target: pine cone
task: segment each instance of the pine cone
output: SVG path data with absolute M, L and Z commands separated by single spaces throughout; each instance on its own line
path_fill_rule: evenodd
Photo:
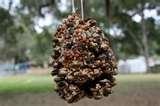
M 98 27 L 96 21 L 92 19 L 85 20 L 83 21 L 78 14 L 73 14 L 69 16 L 68 17 L 68 18 L 64 20 L 62 24 L 58 27 L 57 31 L 53 40 L 54 48 L 54 52 L 52 56 L 53 60 L 54 61 L 50 64 L 53 68 L 52 75 L 56 76 L 55 81 L 57 84 L 57 90 L 56 90 L 63 99 L 64 99 L 69 103 L 77 102 L 79 100 L 86 96 L 86 97 L 98 99 L 102 98 L 103 96 L 107 96 L 112 93 L 112 88 L 115 84 L 115 80 L 113 76 L 117 74 L 116 69 L 117 69 L 117 65 L 116 61 L 115 56 L 111 48 L 111 45 L 109 41 L 104 35 L 103 31 Z

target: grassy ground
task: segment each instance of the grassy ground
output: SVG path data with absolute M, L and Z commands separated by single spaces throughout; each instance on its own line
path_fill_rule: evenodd
M 0 93 L 9 93 L 26 92 L 48 92 L 53 91 L 54 87 L 54 84 L 52 80 L 52 77 L 50 76 L 44 75 L 46 76 L 40 75 L 36 75 L 38 76 L 32 75 L 21 75 L 17 76 L 16 76 L 0 78 Z M 117 78 L 117 87 L 116 85 L 115 89 L 119 89 L 117 90 L 123 92 L 128 92 L 128 90 L 132 90 L 140 88 L 160 88 L 160 74 L 148 74 L 146 75 L 141 74 L 137 75 L 119 75 L 115 78 Z
M 49 76 L 45 75 L 45 76 L 40 75 L 34 76 L 36 75 L 20 75 L 22 76 L 18 75 L 20 76 L 15 76 L 0 78 L 0 93 L 16 93 L 31 92 L 46 92 L 53 91 L 54 88 L 54 84 L 52 80 L 51 76 Z
M 128 92 L 130 92 L 136 89 L 142 89 L 140 90 L 146 89 L 150 89 L 159 88 L 160 90 L 160 74 L 142 74 L 136 75 L 137 74 L 133 75 L 121 75 L 117 76 L 117 86 L 115 87 L 115 91 L 117 91 L 118 89 L 118 91 L 123 93 Z
M 10 77 L 0 78 L 0 106 L 52 106 L 63 106 L 68 105 L 62 100 L 53 92 L 54 86 L 51 76 L 46 76 L 48 75 L 42 76 L 40 75 L 36 76 L 30 75 L 27 75 L 23 76 L 16 76 Z M 119 75 L 115 78 L 117 78 L 117 86 L 114 87 L 114 93 L 107 98 L 97 101 L 86 99 L 84 99 L 77 103 L 72 105 L 73 106 L 107 106 L 156 106 L 160 106 L 160 100 L 159 102 L 160 95 L 160 91 L 159 93 L 160 87 L 160 74 L 150 74 L 142 75 L 144 74 L 140 74 L 138 75 Z

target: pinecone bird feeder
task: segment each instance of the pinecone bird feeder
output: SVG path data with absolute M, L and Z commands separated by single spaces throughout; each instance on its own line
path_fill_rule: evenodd
M 117 67 L 115 56 L 111 47 L 111 45 L 109 41 L 104 35 L 103 31 L 98 27 L 96 21 L 92 19 L 89 19 L 85 20 L 81 19 L 80 15 L 76 13 L 72 13 L 74 14 L 68 16 L 58 28 L 56 33 L 54 36 L 53 42 L 54 52 L 52 56 L 53 62 L 52 60 L 51 66 L 53 67 L 52 76 L 54 76 L 54 79 L 57 85 L 57 87 L 56 91 L 58 92 L 59 96 L 65 100 L 69 103 L 73 103 L 85 97 L 97 99 L 101 99 L 103 96 L 107 96 L 112 93 L 112 88 L 115 84 L 115 80 L 114 75 L 118 74 L 117 73 L 116 71 Z

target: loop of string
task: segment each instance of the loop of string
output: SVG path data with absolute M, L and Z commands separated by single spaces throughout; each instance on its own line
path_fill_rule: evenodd
M 72 0 L 72 13 L 75 13 L 75 4 L 74 0 Z
M 84 19 L 84 1 L 82 0 L 81 1 L 80 5 L 81 3 L 81 17 L 83 21 Z M 76 1 L 72 0 L 72 13 L 75 13 L 76 12 L 75 7 L 75 2 Z
M 84 2 L 85 1 L 81 0 L 81 15 L 83 21 L 84 19 Z

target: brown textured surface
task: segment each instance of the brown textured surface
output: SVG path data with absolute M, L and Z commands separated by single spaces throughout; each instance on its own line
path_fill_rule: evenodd
M 52 55 L 53 61 L 51 65 L 53 68 L 52 75 L 55 76 L 55 81 L 57 84 L 57 90 L 56 90 L 59 94 L 60 97 L 64 99 L 69 103 L 71 103 L 76 102 L 84 97 L 92 98 L 96 99 L 100 99 L 104 96 L 107 96 L 112 93 L 112 88 L 115 84 L 115 80 L 114 75 L 117 75 L 116 70 L 117 66 L 115 56 L 112 50 L 111 45 L 109 41 L 104 35 L 103 31 L 98 27 L 95 20 L 91 19 L 86 20 L 82 21 L 78 14 L 73 14 L 63 21 L 63 22 L 58 28 L 53 40 L 54 54 Z
M 130 92 L 123 93 L 125 94 L 119 93 L 115 93 L 107 98 L 103 98 L 103 99 L 97 101 L 88 99 L 84 99 L 74 104 L 68 104 L 59 98 L 56 94 L 52 93 L 32 93 L 14 94 L 6 94 L 4 95 L 0 94 L 0 106 L 160 106 L 160 100 L 159 102 L 160 95 L 159 88 L 155 89 L 146 89 L 148 90 L 141 89 L 137 89 L 129 93 Z

